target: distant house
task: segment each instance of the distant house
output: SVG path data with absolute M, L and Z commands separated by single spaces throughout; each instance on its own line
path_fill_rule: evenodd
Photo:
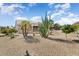
M 36 22 L 38 23 L 34 22 L 30 22 L 32 28 L 31 28 L 30 32 L 38 32 L 39 28 L 38 30 L 38 24 L 40 23 Z M 22 32 L 20 25 L 20 22 L 21 24 L 22 20 L 16 20 L 15 24 L 15 28 L 18 32 L 20 35 Z
M 31 22 L 32 30 L 32 32 L 34 32 L 38 33 L 39 29 L 38 24 L 39 26 L 39 22 Z
M 39 22 L 30 22 L 31 26 L 31 31 L 30 29 L 29 33 L 38 33 L 39 31 L 39 26 L 38 28 Z M 21 31 L 20 23 L 24 20 L 16 20 L 15 25 L 15 29 L 17 30 L 19 34 L 22 34 L 22 29 Z M 49 29 L 52 31 L 53 30 L 53 26 Z

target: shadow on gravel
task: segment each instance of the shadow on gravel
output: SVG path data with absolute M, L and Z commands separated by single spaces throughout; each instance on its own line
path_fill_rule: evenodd
M 39 43 L 40 41 L 38 39 L 31 36 L 29 36 L 25 38 L 25 41 L 29 43 Z
M 72 40 L 73 42 L 78 43 L 79 43 L 79 40 Z
M 49 41 L 50 40 L 61 42 L 68 43 L 73 43 L 73 41 L 63 40 L 64 39 L 54 38 L 48 37 Z

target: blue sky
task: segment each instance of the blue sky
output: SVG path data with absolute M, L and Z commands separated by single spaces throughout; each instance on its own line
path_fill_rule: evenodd
M 52 21 L 53 19 L 55 23 L 58 23 L 62 25 L 65 24 L 72 24 L 78 21 L 79 21 L 79 3 L 71 3 L 73 4 L 65 3 L 36 3 L 38 4 L 34 3 L 18 3 L 20 4 L 16 3 L 3 3 L 5 4 L 1 3 L 0 4 L 0 26 L 14 26 L 15 25 L 15 21 L 19 19 L 20 20 L 26 20 L 24 19 L 28 20 L 32 22 L 40 22 L 41 21 L 41 17 L 44 17 L 47 11 L 48 16 L 49 15 L 51 15 Z

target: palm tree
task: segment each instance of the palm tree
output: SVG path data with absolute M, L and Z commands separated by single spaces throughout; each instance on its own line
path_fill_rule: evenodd
M 28 32 L 30 28 L 30 26 L 31 26 L 29 21 L 23 20 L 20 25 L 21 27 L 21 28 L 24 38 L 27 37 Z
M 48 18 L 47 15 L 46 15 L 44 19 L 42 17 L 42 23 L 39 24 L 39 31 L 42 37 L 47 38 L 49 34 L 50 28 L 52 26 L 53 22 L 54 21 L 50 19 L 52 18 Z

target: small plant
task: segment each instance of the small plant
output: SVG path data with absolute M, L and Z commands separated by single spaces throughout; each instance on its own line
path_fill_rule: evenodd
M 14 34 L 13 33 L 9 33 L 9 36 L 11 39 L 14 38 Z

